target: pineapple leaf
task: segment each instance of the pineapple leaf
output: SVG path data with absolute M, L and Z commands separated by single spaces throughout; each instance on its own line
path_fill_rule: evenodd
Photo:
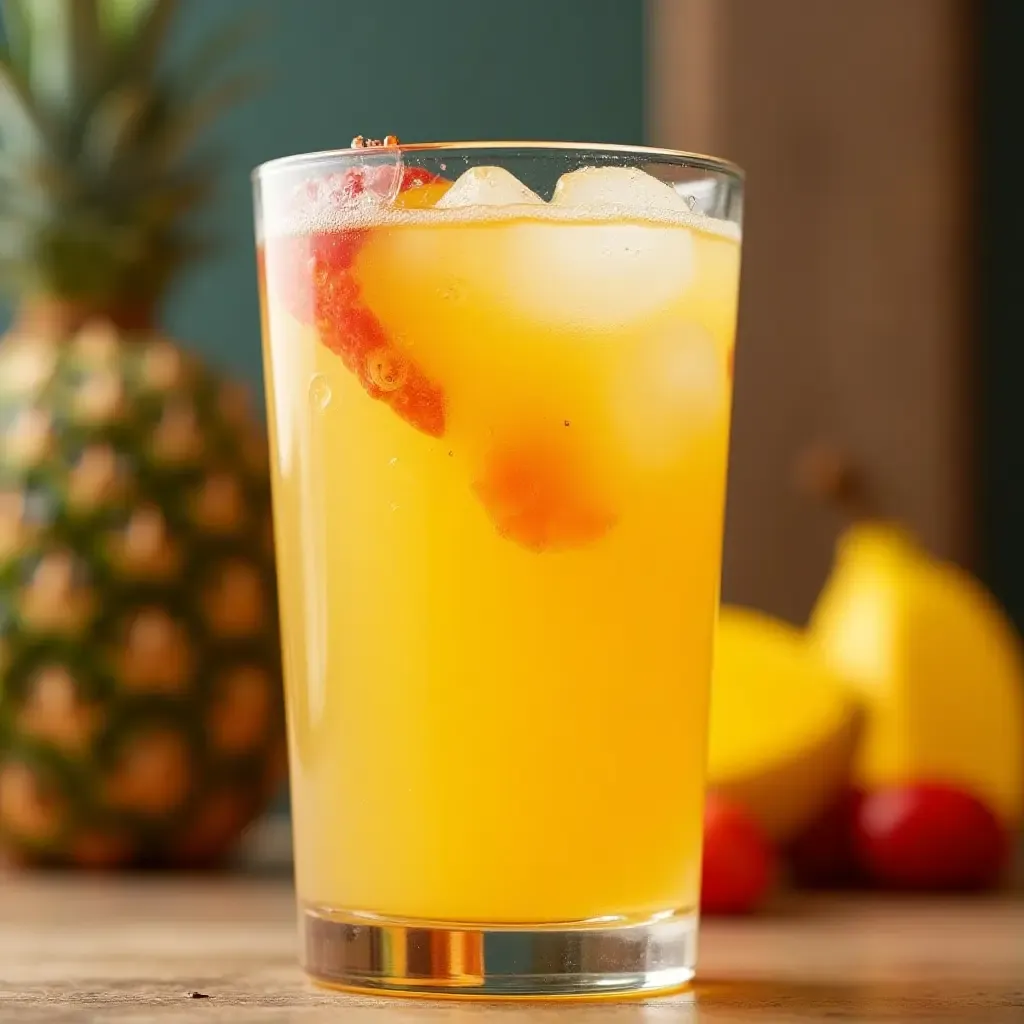
M 166 183 L 159 190 L 150 192 L 136 206 L 135 215 L 138 220 L 149 225 L 174 225 L 188 213 L 206 203 L 214 193 L 216 182 L 215 174 L 212 168 L 203 168 Z
M 100 0 L 98 14 L 101 30 L 105 38 L 112 41 L 122 40 L 130 33 L 143 13 L 147 11 L 150 5 L 146 0 Z
M 24 230 L 21 225 L 21 218 L 17 216 L 8 217 L 7 204 L 5 200 L 0 206 L 0 258 L 13 259 L 20 255 Z
M 29 56 L 28 75 L 33 94 L 46 110 L 56 111 L 71 109 L 75 103 L 92 91 L 99 69 L 103 66 L 104 44 L 99 28 L 97 0 L 33 0 L 22 3 L 21 8 L 28 31 Z
M 103 96 L 87 123 L 83 147 L 84 155 L 97 174 L 101 175 L 112 170 L 120 157 L 131 151 L 139 136 L 152 101 L 151 93 L 139 84 L 130 83 Z
M 27 0 L 0 0 L 0 21 L 2 21 L 6 57 L 14 68 L 27 77 L 28 71 L 30 47 L 29 42 L 29 26 L 25 10 Z
M 0 59 L 0 143 L 5 151 L 31 157 L 46 149 L 48 140 L 44 118 L 36 107 L 31 92 L 26 86 L 17 70 L 5 60 Z
M 0 0 L 7 33 L 0 41 L 0 282 L 23 294 L 26 287 L 97 309 L 155 305 L 180 267 L 211 249 L 211 239 L 196 237 L 192 213 L 210 199 L 219 171 L 213 141 L 200 138 L 221 111 L 254 88 L 257 80 L 228 67 L 256 27 L 248 13 L 220 25 L 176 65 L 165 66 L 164 53 L 181 0 Z
M 17 165 L 12 165 L 0 158 L 0 215 L 5 211 L 18 211 L 23 217 L 36 216 L 46 212 L 49 208 L 48 195 L 45 189 L 39 186 L 39 182 L 31 176 L 26 180 L 23 169 Z M 11 187 L 16 180 L 18 187 Z
M 135 0 L 134 4 L 119 4 L 118 6 L 131 7 L 134 18 L 124 32 L 121 44 L 122 59 L 120 73 L 126 77 L 151 78 L 162 51 L 165 47 L 170 28 L 179 8 L 179 0 Z

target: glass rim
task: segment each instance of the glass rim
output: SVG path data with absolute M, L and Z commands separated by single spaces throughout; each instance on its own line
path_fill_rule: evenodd
M 486 150 L 509 151 L 549 151 L 553 153 L 566 153 L 625 154 L 649 158 L 650 162 L 661 162 L 725 175 L 741 185 L 745 182 L 745 173 L 741 167 L 729 160 L 705 154 L 673 149 L 626 144 L 562 142 L 537 140 L 521 141 L 503 140 L 479 141 L 430 142 L 368 147 L 346 147 L 278 157 L 259 164 L 251 172 L 252 181 L 257 182 L 277 172 L 328 163 L 348 157 L 385 154 L 394 151 L 401 153 L 475 151 Z

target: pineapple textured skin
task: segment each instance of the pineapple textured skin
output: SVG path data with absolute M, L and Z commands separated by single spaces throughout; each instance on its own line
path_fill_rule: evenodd
M 277 790 L 285 773 L 282 691 L 266 441 L 244 391 L 156 332 L 125 333 L 106 321 L 89 321 L 68 337 L 12 332 L 0 345 L 0 846 L 13 860 L 78 865 L 199 864 L 219 860 Z

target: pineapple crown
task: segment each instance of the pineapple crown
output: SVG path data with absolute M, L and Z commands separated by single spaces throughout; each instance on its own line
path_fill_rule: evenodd
M 212 119 L 252 87 L 250 76 L 220 73 L 253 26 L 247 21 L 232 20 L 210 35 L 173 73 L 160 61 L 181 0 L 0 0 L 3 32 L 0 41 L 0 288 L 24 302 L 44 298 L 87 313 L 148 321 L 177 271 L 209 250 L 210 242 L 189 223 L 190 215 L 211 196 L 217 171 L 215 155 L 196 146 Z

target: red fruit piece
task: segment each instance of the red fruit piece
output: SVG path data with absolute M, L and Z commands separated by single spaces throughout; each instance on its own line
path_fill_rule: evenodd
M 862 880 L 860 868 L 856 853 L 855 832 L 857 815 L 864 797 L 861 791 L 847 788 L 843 790 L 825 810 L 788 844 L 784 852 L 794 884 L 807 888 L 846 888 L 858 885 Z
M 366 234 L 366 230 L 338 230 L 270 239 L 264 243 L 267 280 L 276 300 L 280 302 L 292 317 L 306 324 L 315 325 L 319 306 L 331 308 L 335 293 L 348 282 L 349 294 L 353 299 L 357 291 L 347 271 L 351 266 Z
M 614 517 L 592 493 L 586 482 L 580 479 L 577 461 L 568 447 L 541 441 L 495 448 L 485 465 L 483 475 L 474 484 L 475 491 L 501 535 L 535 552 L 562 550 L 585 545 L 603 536 L 614 525 Z
M 432 436 L 443 436 L 445 429 L 444 393 L 392 345 L 377 317 L 362 303 L 357 282 L 350 271 L 372 228 L 347 228 L 269 239 L 264 244 L 266 277 L 274 296 L 295 319 L 316 327 L 321 339 L 357 377 L 370 396 L 384 402 L 411 425 Z M 318 209 L 343 208 L 363 193 L 371 192 L 388 201 L 401 193 L 444 180 L 420 168 L 399 168 L 393 164 L 371 167 L 358 167 L 305 185 L 297 201 Z
M 1008 832 L 998 818 L 975 796 L 948 784 L 921 782 L 878 790 L 865 797 L 857 815 L 856 841 L 858 855 L 870 879 L 892 888 L 929 890 L 986 888 L 996 883 L 1006 864 L 1010 847 Z
M 775 855 L 766 834 L 747 812 L 711 793 L 705 807 L 701 899 L 701 909 L 708 914 L 740 914 L 752 912 L 762 901 L 771 887 L 775 874 Z

